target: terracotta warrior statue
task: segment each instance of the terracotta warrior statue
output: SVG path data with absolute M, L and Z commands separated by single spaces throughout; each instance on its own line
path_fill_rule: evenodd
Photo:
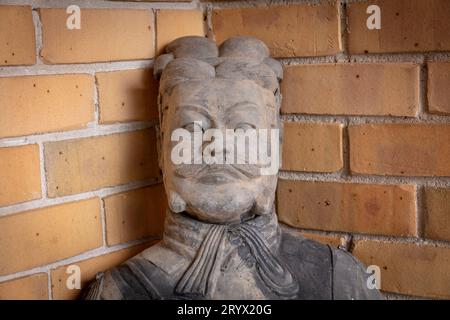
M 166 52 L 155 60 L 154 74 L 160 81 L 158 102 L 160 119 L 159 126 L 159 160 L 169 203 L 162 240 L 119 266 L 98 275 L 84 294 L 84 299 L 382 299 L 381 294 L 375 289 L 369 289 L 367 282 L 369 276 L 362 264 L 344 249 L 333 248 L 308 239 L 279 226 L 274 204 L 279 162 L 264 163 L 259 157 L 255 160 L 247 152 L 258 150 L 272 160 L 279 158 L 282 127 L 279 117 L 281 99 L 280 88 L 283 72 L 280 63 L 269 56 L 269 50 L 263 42 L 251 37 L 237 37 L 229 39 L 218 47 L 213 40 L 201 37 L 182 37 L 167 45 Z M 244 135 L 244 148 L 235 145 L 238 134 L 221 145 L 216 143 L 221 132 L 226 137 L 232 132 Z M 247 131 L 255 132 L 262 129 L 279 134 L 266 133 L 266 138 L 251 141 Z M 185 137 L 200 136 L 200 141 L 183 141 L 185 148 L 180 153 L 180 137 Z M 208 158 L 204 155 L 209 149 Z

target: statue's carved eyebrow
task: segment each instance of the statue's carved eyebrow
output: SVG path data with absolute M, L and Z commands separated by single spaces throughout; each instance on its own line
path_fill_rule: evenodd
M 188 110 L 196 112 L 202 114 L 202 115 L 210 120 L 214 119 L 213 118 L 209 112 L 208 109 L 203 106 L 199 105 L 195 105 L 190 104 L 186 105 L 181 105 L 177 107 L 177 112 Z
M 249 108 L 257 110 L 260 106 L 253 102 L 246 100 L 237 103 L 228 108 L 227 111 L 229 111 L 236 108 Z
M 226 110 L 227 114 L 225 115 L 225 119 L 230 120 L 234 118 L 232 111 L 237 110 L 246 110 L 249 111 L 244 114 L 246 118 L 250 117 L 254 120 L 258 119 L 261 117 L 260 113 L 261 109 L 260 106 L 253 102 L 249 101 L 245 100 L 247 101 L 242 101 L 235 104 L 230 107 Z

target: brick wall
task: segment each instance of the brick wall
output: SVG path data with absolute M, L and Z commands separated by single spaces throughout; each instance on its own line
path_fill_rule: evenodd
M 104 1 L 91 1 L 88 5 L 81 1 L 9 1 L 0 7 L 0 299 L 71 299 L 79 296 L 79 290 L 69 290 L 66 285 L 68 265 L 80 266 L 82 287 L 97 273 L 118 264 L 143 250 L 161 237 L 166 201 L 158 166 L 155 135 L 158 83 L 152 79 L 152 65 L 155 54 L 167 43 L 180 36 L 191 34 L 205 35 L 203 9 L 197 3 L 161 4 L 120 3 Z M 81 30 L 66 29 L 66 7 L 69 3 L 81 6 Z
M 150 75 L 153 59 L 171 39 L 188 34 L 207 35 L 220 42 L 233 35 L 251 35 L 261 38 L 284 66 L 282 118 L 285 124 L 283 164 L 277 195 L 278 219 L 306 236 L 334 246 L 343 244 L 365 263 L 381 266 L 382 289 L 392 298 L 450 298 L 450 60 L 450 2 L 446 0 L 373 0 L 381 9 L 381 30 L 367 30 L 367 1 L 301 1 L 218 1 L 168 2 L 62 1 L 7 0 L 0 11 L 0 298 L 64 299 L 77 297 L 78 291 L 66 289 L 66 267 L 75 263 L 81 267 L 83 285 L 99 271 L 117 264 L 140 251 L 160 237 L 165 205 L 155 146 L 156 100 L 157 85 Z M 65 6 L 77 3 L 82 9 L 82 29 L 77 31 L 65 29 Z

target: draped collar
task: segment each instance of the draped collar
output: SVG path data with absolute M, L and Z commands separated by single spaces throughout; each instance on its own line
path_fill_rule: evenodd
M 194 219 L 186 213 L 175 213 L 167 211 L 163 240 L 164 245 L 190 261 L 189 267 L 185 270 L 175 289 L 175 293 L 187 296 L 210 298 L 214 292 L 223 262 L 236 246 L 246 246 L 254 259 L 257 273 L 260 278 L 266 286 L 279 296 L 288 297 L 294 297 L 298 290 L 298 284 L 294 277 L 277 255 L 281 239 L 281 233 L 275 212 L 268 215 L 258 216 L 238 224 L 215 224 L 207 223 Z

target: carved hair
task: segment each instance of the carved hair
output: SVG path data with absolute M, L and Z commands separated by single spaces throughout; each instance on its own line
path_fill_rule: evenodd
M 166 47 L 166 53 L 161 55 L 156 59 L 154 67 L 154 77 L 160 80 L 159 96 L 160 118 L 163 114 L 164 96 L 169 96 L 175 86 L 181 82 L 193 80 L 204 80 L 216 78 L 239 80 L 251 80 L 260 86 L 272 92 L 276 99 L 276 107 L 278 112 L 281 104 L 281 97 L 279 84 L 283 76 L 283 72 L 281 64 L 269 56 L 269 50 L 263 42 L 253 37 L 235 37 L 227 40 L 218 48 L 213 40 L 203 37 L 189 36 L 176 39 Z

